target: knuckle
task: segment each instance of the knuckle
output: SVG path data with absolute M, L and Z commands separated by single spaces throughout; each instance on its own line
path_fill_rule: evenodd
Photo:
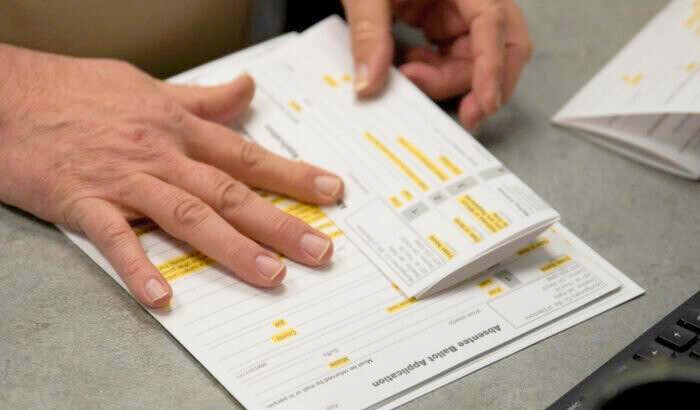
M 63 221 L 70 227 L 78 230 L 83 231 L 82 222 L 86 220 L 89 211 L 88 207 L 83 205 L 83 201 L 79 199 L 72 201 L 66 201 L 68 202 L 62 211 Z
M 173 210 L 173 221 L 179 226 L 185 229 L 194 229 L 202 225 L 208 219 L 208 210 L 206 204 L 197 198 L 186 198 L 180 200 Z
M 293 239 L 299 237 L 304 229 L 303 223 L 298 219 L 283 213 L 284 212 L 278 211 L 271 219 L 271 225 L 280 238 L 285 239 Z
M 122 132 L 124 138 L 128 143 L 143 149 L 148 150 L 155 148 L 160 138 L 160 133 L 155 127 L 147 125 L 136 125 L 128 128 Z
M 132 174 L 128 174 L 123 177 L 117 187 L 115 194 L 111 199 L 124 199 L 133 198 L 135 194 L 142 191 L 144 187 L 147 187 L 147 182 L 143 175 L 134 173 Z
M 131 279 L 140 276 L 141 273 L 144 272 L 144 264 L 142 260 L 136 259 L 131 259 L 125 263 L 123 267 L 121 272 L 120 272 L 123 279 L 128 282 Z
M 218 192 L 218 207 L 224 215 L 231 217 L 250 205 L 254 198 L 254 194 L 250 189 L 240 182 L 233 180 L 226 180 L 220 184 L 217 190 Z
M 355 43 L 365 43 L 372 42 L 383 36 L 384 32 L 376 24 L 369 20 L 365 19 L 360 19 L 355 21 L 351 25 L 351 37 Z
M 478 15 L 483 16 L 485 20 L 489 21 L 494 24 L 499 32 L 503 32 L 505 30 L 507 22 L 507 13 L 506 6 L 504 2 L 500 0 L 493 0 L 484 5 L 481 11 Z
M 289 175 L 291 176 L 293 181 L 307 181 L 312 180 L 317 175 L 317 171 L 313 166 L 308 163 L 301 160 L 293 160 L 288 162 L 284 165 L 290 169 Z
M 259 167 L 263 164 L 267 157 L 267 152 L 261 147 L 257 144 L 253 142 L 242 140 L 239 147 L 239 162 L 244 166 L 248 168 L 254 168 Z
M 126 145 L 125 147 L 116 147 L 115 152 L 112 156 L 108 157 L 115 161 L 114 168 L 118 169 L 123 167 L 125 163 L 124 159 L 141 163 L 161 162 L 167 159 L 173 150 L 168 141 L 167 134 L 156 126 L 150 125 L 134 125 L 125 129 L 122 133 L 122 138 Z M 105 161 L 110 163 L 110 160 Z
M 135 234 L 125 225 L 114 223 L 108 223 L 100 228 L 99 235 L 102 239 L 106 251 L 113 251 L 125 247 L 131 241 L 135 239 Z
M 241 261 L 248 257 L 254 255 L 255 253 L 250 245 L 245 243 L 243 240 L 237 238 L 231 240 L 225 245 L 224 252 L 231 260 L 236 261 Z M 235 272 L 239 274 L 242 272 Z
M 488 10 L 493 14 L 495 18 L 505 21 L 507 12 L 506 9 L 506 3 L 502 0 L 492 0 L 488 6 Z
M 174 101 L 168 98 L 159 103 L 158 109 L 161 120 L 168 128 L 180 128 L 186 125 L 187 116 L 186 115 L 186 111 Z

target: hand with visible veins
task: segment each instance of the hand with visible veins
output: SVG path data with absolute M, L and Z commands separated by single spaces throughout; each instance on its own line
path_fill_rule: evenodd
M 302 264 L 317 266 L 328 264 L 334 250 L 329 237 L 298 219 L 283 212 L 249 189 L 253 187 L 281 193 L 309 203 L 331 204 L 343 196 L 343 183 L 336 175 L 303 162 L 293 161 L 274 155 L 224 126 L 245 110 L 255 91 L 251 77 L 242 76 L 230 83 L 215 87 L 179 86 L 158 81 L 126 63 L 113 60 L 81 59 L 42 53 L 0 44 L 0 201 L 22 209 L 48 221 L 85 233 L 106 257 L 138 300 L 149 307 L 165 307 L 173 294 L 170 286 L 148 259 L 128 221 L 147 216 L 168 233 L 184 241 L 232 270 L 242 280 L 264 288 L 281 284 L 287 269 L 275 254 L 258 243 L 266 244 Z
M 416 47 L 409 49 L 406 56 L 407 62 L 398 68 L 431 98 L 442 100 L 462 96 L 458 110 L 459 121 L 468 129 L 475 129 L 483 120 L 497 111 L 511 96 L 516 86 L 522 70 L 531 57 L 533 48 L 523 15 L 513 0 L 343 0 L 352 38 L 352 45 L 355 62 L 356 92 L 361 98 L 377 93 L 383 85 L 393 58 L 394 46 L 391 29 L 392 19 L 398 19 L 419 28 L 433 47 Z

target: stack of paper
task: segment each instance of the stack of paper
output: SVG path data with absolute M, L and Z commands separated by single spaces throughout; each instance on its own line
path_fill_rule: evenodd
M 324 209 L 272 194 L 262 194 L 273 204 L 330 235 L 336 243 L 332 266 L 317 270 L 289 262 L 284 285 L 264 290 L 248 286 L 222 267 L 147 222 L 134 227 L 150 259 L 171 284 L 175 295 L 169 308 L 149 311 L 248 409 L 346 409 L 391 408 L 427 392 L 644 292 L 558 223 L 547 229 L 558 215 L 397 72 L 393 72 L 389 87 L 383 98 L 368 102 L 356 102 L 353 91 L 347 31 L 340 18 L 329 18 L 301 35 L 288 35 L 255 48 L 218 60 L 171 79 L 183 83 L 212 84 L 228 81 L 244 70 L 254 76 L 258 87 L 249 115 L 236 127 L 272 151 L 327 167 L 344 177 L 348 193 L 342 204 Z M 454 271 L 474 263 L 505 242 L 518 247 L 482 264 L 492 266 L 470 280 L 443 281 Z M 95 247 L 79 234 L 65 233 L 123 286 L 117 274 Z M 413 296 L 436 284 L 446 290 L 420 300 Z M 543 230 L 539 238 L 522 239 Z
M 623 155 L 673 174 L 692 179 L 700 179 L 700 95 L 700 3 L 696 0 L 674 0 L 661 12 L 563 108 L 553 118 L 554 123 L 592 133 L 584 135 L 591 140 Z

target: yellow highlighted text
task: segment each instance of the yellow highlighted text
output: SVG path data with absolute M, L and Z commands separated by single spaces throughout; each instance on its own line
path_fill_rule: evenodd
M 449 180 L 448 175 L 439 167 L 426 155 L 416 146 L 409 141 L 406 137 L 400 136 L 397 141 L 403 147 L 415 158 L 421 163 L 430 171 L 442 182 Z
M 565 255 L 554 259 L 549 262 L 545 264 L 540 268 L 543 272 L 547 272 L 553 270 L 566 264 L 570 262 L 572 259 L 569 255 Z
M 447 157 L 443 155 L 438 158 L 438 161 L 456 176 L 457 176 L 461 175 L 463 171 Z
M 194 250 L 157 265 L 156 267 L 167 281 L 171 282 L 175 280 L 195 273 L 215 264 L 215 261 L 200 252 L 196 250 Z
M 433 234 L 428 237 L 430 243 L 437 249 L 449 260 L 454 259 L 455 254 L 454 250 L 440 239 L 436 234 Z
M 281 332 L 276 334 L 271 337 L 271 341 L 274 343 L 280 343 L 284 341 L 288 340 L 296 336 L 298 333 L 295 329 L 291 328 L 289 329 L 284 330 Z
M 329 368 L 334 369 L 342 367 L 350 363 L 350 359 L 346 356 L 345 356 L 333 361 L 332 361 L 328 363 Z
M 521 256 L 543 247 L 549 244 L 549 240 L 546 238 L 541 238 L 531 243 L 517 251 L 517 254 Z
M 279 329 L 283 328 L 287 326 L 287 321 L 284 319 L 278 319 L 274 321 L 273 320 L 272 324 L 274 327 Z
M 386 308 L 386 311 L 391 314 L 394 314 L 399 312 L 407 308 L 416 303 L 417 303 L 417 300 L 414 296 L 403 301 L 393 305 Z
M 416 185 L 422 192 L 426 192 L 429 188 L 427 184 L 409 167 L 393 152 L 375 136 L 367 131 L 363 137 L 368 141 L 384 156 Z
M 290 100 L 288 103 L 289 108 L 296 112 L 300 112 L 302 111 L 302 107 L 300 103 L 294 100 Z
M 453 221 L 457 226 L 463 234 L 464 233 L 471 241 L 471 242 L 475 244 L 480 242 L 483 238 L 481 234 L 459 217 L 454 217 Z

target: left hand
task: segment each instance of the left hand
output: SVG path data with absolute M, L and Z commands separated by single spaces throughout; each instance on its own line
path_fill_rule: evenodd
M 426 47 L 415 47 L 408 50 L 407 62 L 400 67 L 401 71 L 429 96 L 438 100 L 462 96 L 458 111 L 460 121 L 467 128 L 474 129 L 487 117 L 500 109 L 513 93 L 522 70 L 531 57 L 533 48 L 523 15 L 513 0 L 342 0 L 351 30 L 353 52 L 355 63 L 356 91 L 359 96 L 368 96 L 375 93 L 383 86 L 393 59 L 394 43 L 391 32 L 392 19 L 397 18 L 422 30 L 425 36 L 437 49 Z

